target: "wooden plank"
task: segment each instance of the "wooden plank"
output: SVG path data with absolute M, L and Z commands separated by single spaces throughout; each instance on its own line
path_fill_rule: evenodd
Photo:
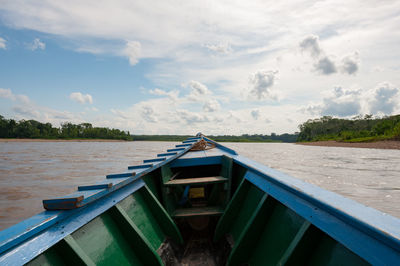
M 157 154 L 157 157 L 172 156 L 177 154 L 177 152 L 168 152 L 170 153 L 165 153 Z
M 179 144 L 174 147 L 186 147 L 194 145 L 192 144 Z
M 134 172 L 130 173 L 127 173 L 113 174 L 106 175 L 106 177 L 107 179 L 118 178 L 131 177 L 136 175 L 136 173 Z
M 219 176 L 216 176 L 212 177 L 201 177 L 195 178 L 177 179 L 171 180 L 165 183 L 166 186 L 183 185 L 198 185 L 203 184 L 220 183 L 225 182 L 229 179 Z
M 156 158 L 154 159 L 148 159 L 142 161 L 145 163 L 158 162 L 166 160 L 166 158 Z
M 98 184 L 92 185 L 80 186 L 78 187 L 78 191 L 90 190 L 107 189 L 111 188 L 112 187 L 112 183 L 108 183 L 106 184 Z
M 185 148 L 175 148 L 171 149 L 167 149 L 167 152 L 175 152 L 176 150 L 176 152 L 185 150 Z
M 80 195 L 81 196 L 71 197 L 59 198 L 51 199 L 47 199 L 42 201 L 43 203 L 43 207 L 48 210 L 61 209 L 71 209 L 76 208 L 79 203 L 84 199 L 84 196 Z
M 172 216 L 176 218 L 190 217 L 201 216 L 217 216 L 222 215 L 224 210 L 220 207 L 216 206 L 206 206 L 208 207 L 203 207 L 185 208 L 177 209 L 173 212 Z
M 149 168 L 153 166 L 153 164 L 144 164 L 142 165 L 128 166 L 128 170 L 138 169 Z

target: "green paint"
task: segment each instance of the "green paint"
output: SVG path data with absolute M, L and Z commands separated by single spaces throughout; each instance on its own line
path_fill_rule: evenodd
M 237 240 L 248 220 L 251 217 L 265 193 L 256 187 L 252 185 L 246 180 L 242 180 L 242 182 L 226 208 L 225 212 L 219 222 L 216 231 L 215 236 L 215 240 L 219 240 L 224 234 L 231 234 L 234 240 Z
M 324 235 L 316 247 L 316 248 L 307 262 L 307 264 L 312 265 L 328 265 L 326 266 L 335 265 L 370 265 L 358 256 L 330 237 L 326 235 Z
M 137 256 L 135 252 L 133 252 L 130 246 L 129 239 L 127 239 L 128 233 L 120 230 L 118 226 L 109 213 L 107 212 L 93 220 L 72 234 L 77 243 L 92 260 L 97 265 L 122 265 L 133 264 L 142 265 L 142 263 Z
M 127 214 L 130 218 L 151 244 L 156 251 L 164 240 L 165 236 L 147 204 L 144 198 L 141 193 L 142 189 L 147 189 L 144 187 L 132 195 L 126 198 L 118 204 Z
M 85 263 L 85 261 L 76 253 L 74 251 L 67 243 L 66 241 L 62 240 L 52 247 L 32 260 L 26 265 L 77 265 L 75 266 L 84 265 L 90 265 L 89 263 Z
M 178 228 L 169 215 L 160 203 L 151 192 L 150 190 L 146 189 L 141 189 L 141 191 L 144 201 L 148 204 L 149 208 L 152 212 L 153 216 L 157 219 L 159 225 L 162 229 L 165 235 L 166 235 L 179 244 L 183 244 L 183 240 Z

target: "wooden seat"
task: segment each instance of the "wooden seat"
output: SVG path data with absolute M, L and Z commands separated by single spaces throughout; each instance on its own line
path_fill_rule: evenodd
M 227 181 L 229 179 L 219 176 L 214 176 L 212 177 L 199 177 L 195 178 L 179 179 L 172 179 L 165 183 L 166 186 L 170 186 L 187 185 L 200 185 L 216 183 L 222 183 Z
M 224 211 L 221 207 L 217 206 L 206 206 L 208 207 L 203 207 L 183 208 L 177 209 L 173 212 L 172 216 L 175 218 L 191 217 L 200 216 L 217 216 L 222 215 Z

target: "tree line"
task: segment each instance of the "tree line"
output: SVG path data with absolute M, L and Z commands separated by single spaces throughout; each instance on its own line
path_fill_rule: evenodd
M 272 133 L 271 135 L 253 134 L 255 135 L 244 134 L 240 136 L 230 135 L 208 135 L 206 136 L 218 142 L 296 142 L 297 137 L 297 133 L 293 134 L 289 134 L 287 133 L 279 135 Z M 149 141 L 182 141 L 190 137 L 194 137 L 187 135 L 133 135 L 134 140 Z
M 335 118 L 330 116 L 324 116 L 320 118 L 309 120 L 299 126 L 300 130 L 298 137 L 298 141 L 313 141 L 330 140 L 354 142 L 361 142 L 383 140 L 393 139 L 394 140 L 400 140 L 400 115 L 389 116 L 380 118 L 375 118 L 371 115 L 367 115 L 363 116 L 359 115 L 350 119 Z
M 69 122 L 62 123 L 59 128 L 53 127 L 51 123 L 43 123 L 33 120 L 23 120 L 17 121 L 13 119 L 6 119 L 0 115 L 0 138 L 30 138 L 53 139 L 106 139 L 129 140 L 133 140 L 129 132 L 130 131 L 122 131 L 118 129 L 111 129 L 103 127 L 94 127 L 89 123 L 74 124 Z

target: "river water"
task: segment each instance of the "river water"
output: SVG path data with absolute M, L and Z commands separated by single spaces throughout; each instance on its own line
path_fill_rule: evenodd
M 105 179 L 105 174 L 125 172 L 128 165 L 141 164 L 143 159 L 153 158 L 157 154 L 173 147 L 177 143 L 171 142 L 0 142 L 0 231 L 43 210 L 41 200 L 47 198 L 58 197 L 75 191 L 77 186 L 91 183 Z M 225 145 L 235 150 L 240 154 L 305 181 L 317 185 L 394 216 L 400 217 L 400 150 L 389 150 L 309 146 L 275 143 L 225 143 Z

